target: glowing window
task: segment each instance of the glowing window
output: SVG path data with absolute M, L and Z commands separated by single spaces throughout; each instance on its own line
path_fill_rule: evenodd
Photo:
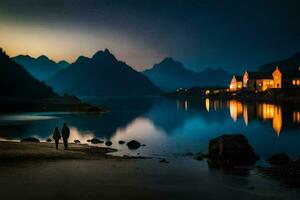
M 300 80 L 297 80 L 297 85 L 300 85 Z
M 293 80 L 292 83 L 294 85 L 296 85 L 296 80 Z

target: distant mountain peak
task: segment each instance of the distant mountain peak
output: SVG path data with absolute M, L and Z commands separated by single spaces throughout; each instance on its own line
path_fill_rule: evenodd
M 68 61 L 62 60 L 56 63 L 61 67 L 64 68 L 70 65 L 70 63 L 66 62 Z
M 116 59 L 114 55 L 107 49 L 106 49 L 103 51 L 101 50 L 95 53 L 92 58 L 95 59 L 101 59 L 101 60 L 103 59 L 107 61 L 111 61 L 111 60 L 115 61 Z
M 160 63 L 154 65 L 152 69 L 157 69 L 174 70 L 185 70 L 185 68 L 183 64 L 181 62 L 177 61 L 170 57 L 168 57 L 164 58 Z
M 43 55 L 40 56 L 36 59 L 41 60 L 49 60 L 49 58 L 47 56 Z

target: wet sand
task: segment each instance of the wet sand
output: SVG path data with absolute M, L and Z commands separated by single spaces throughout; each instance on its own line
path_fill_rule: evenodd
M 44 160 L 51 159 L 55 160 L 66 159 L 103 159 L 109 156 L 105 154 L 117 151 L 116 149 L 100 147 L 90 146 L 86 144 L 69 144 L 68 151 L 64 150 L 63 144 L 60 144 L 58 150 L 55 149 L 55 143 L 47 143 L 43 142 L 39 143 L 31 143 L 9 142 L 4 142 L 0 142 L 0 161 L 25 160 Z
M 168 158 L 170 163 L 160 163 L 158 158 L 148 159 L 123 159 L 105 156 L 104 149 L 100 148 L 104 151 L 91 156 L 85 150 L 91 148 L 86 145 L 74 145 L 70 146 L 70 153 L 60 149 L 56 152 L 56 156 L 50 155 L 57 150 L 51 148 L 48 143 L 34 144 L 34 150 L 23 144 L 0 143 L 1 156 L 6 155 L 6 160 L 9 156 L 18 155 L 21 151 L 25 151 L 19 157 L 35 158 L 33 159 L 21 159 L 1 161 L 0 166 L 0 185 L 1 199 L 118 199 L 199 199 L 246 199 L 244 200 L 267 199 L 273 200 L 280 199 L 299 199 L 300 192 L 297 190 L 290 190 L 280 186 L 278 182 L 270 179 L 265 178 L 251 172 L 245 175 L 238 175 L 226 173 L 216 170 L 210 169 L 205 161 L 198 161 L 187 157 L 175 158 Z M 38 156 L 46 156 L 46 159 L 34 159 Z M 6 150 L 3 153 L 3 147 L 8 148 L 9 145 L 12 150 Z M 86 155 L 89 159 L 84 158 Z

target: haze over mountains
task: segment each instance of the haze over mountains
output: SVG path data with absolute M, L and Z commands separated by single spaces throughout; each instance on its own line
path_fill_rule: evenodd
M 91 97 L 102 96 L 133 96 L 156 95 L 160 94 L 161 90 L 153 84 L 150 80 L 140 73 L 136 71 L 125 63 L 117 60 L 114 55 L 112 55 L 107 49 L 104 51 L 99 51 L 90 58 L 80 56 L 76 61 L 66 68 L 53 75 L 47 82 L 50 85 L 57 91 L 61 93 L 67 93 L 80 96 L 87 96 Z
M 60 70 L 68 66 L 70 64 L 65 61 L 61 61 L 57 63 L 52 60 L 50 60 L 47 56 L 43 55 L 38 57 L 39 58 L 34 58 L 30 56 L 26 55 L 20 55 L 13 58 L 17 63 L 21 65 L 33 76 L 37 79 L 42 81 L 46 80 Z
M 208 68 L 201 72 L 196 72 L 186 69 L 183 64 L 171 58 L 166 58 L 158 64 L 156 64 L 150 69 L 144 71 L 143 74 L 149 78 L 153 83 L 162 89 L 166 91 L 171 91 L 175 90 L 179 88 L 189 88 L 197 86 L 226 86 L 231 76 L 232 75 L 221 68 L 216 69 L 212 69 Z

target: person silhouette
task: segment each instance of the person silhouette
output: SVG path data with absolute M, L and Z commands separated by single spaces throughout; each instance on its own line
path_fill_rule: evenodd
M 53 136 L 52 137 L 55 141 L 56 149 L 58 149 L 58 147 L 59 141 L 61 137 L 58 127 L 56 127 L 53 132 Z
M 66 122 L 63 123 L 62 134 L 64 145 L 66 151 L 68 147 L 68 139 L 70 135 L 70 131 L 69 127 L 68 127 Z

